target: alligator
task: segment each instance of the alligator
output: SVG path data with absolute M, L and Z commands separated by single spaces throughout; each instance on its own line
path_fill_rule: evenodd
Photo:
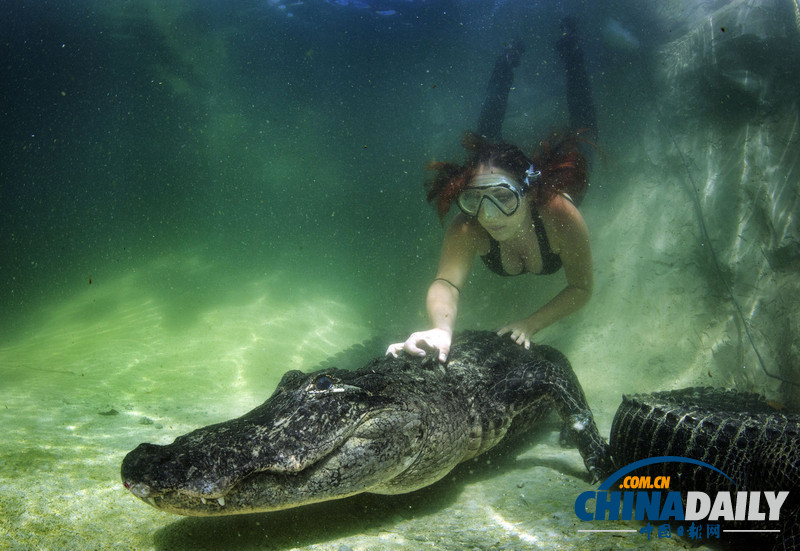
M 273 394 L 262 404 L 239 418 L 201 428 L 177 438 L 169 445 L 141 444 L 124 458 L 121 468 L 122 483 L 136 496 L 160 510 L 187 516 L 209 516 L 274 511 L 363 493 L 400 494 L 420 489 L 441 479 L 457 465 L 515 436 L 524 438 L 547 412 L 555 408 L 564 423 L 563 435 L 576 445 L 591 476 L 596 480 L 607 474 L 611 466 L 607 442 L 600 436 L 578 380 L 565 356 L 552 347 L 537 345 L 528 350 L 495 333 L 474 331 L 456 334 L 446 366 L 430 358 L 380 356 L 355 371 L 331 367 L 309 373 L 293 370 L 285 373 Z
M 638 469 L 636 474 L 651 477 L 670 476 L 670 490 L 697 491 L 713 495 L 718 492 L 771 491 L 790 490 L 781 512 L 781 520 L 763 528 L 781 530 L 775 549 L 800 549 L 800 415 L 786 410 L 757 394 L 706 387 L 695 387 L 669 391 L 625 396 L 613 419 L 610 437 L 610 447 L 614 462 L 620 467 L 646 458 L 668 456 L 693 459 L 710 465 L 719 470 L 686 462 L 662 462 Z M 760 528 L 750 523 L 730 526 L 735 529 Z

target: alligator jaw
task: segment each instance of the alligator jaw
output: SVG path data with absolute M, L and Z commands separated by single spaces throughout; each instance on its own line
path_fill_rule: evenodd
M 162 511 L 187 516 L 211 516 L 226 515 L 277 510 L 296 506 L 292 504 L 287 504 L 283 506 L 277 503 L 273 505 L 265 504 L 256 507 L 251 501 L 242 502 L 241 494 L 252 496 L 257 484 L 261 484 L 266 488 L 277 488 L 280 484 L 279 478 L 287 476 L 267 473 L 259 473 L 251 476 L 252 481 L 244 480 L 241 487 L 234 487 L 225 494 L 217 497 L 206 496 L 202 497 L 190 495 L 180 490 L 153 492 L 151 488 L 145 484 L 124 482 L 125 487 L 146 503 Z M 271 501 L 275 502 L 276 494 Z
M 123 485 L 134 495 L 146 503 L 162 511 L 189 516 L 211 516 L 270 511 L 293 507 L 296 503 L 281 503 L 281 496 L 289 488 L 308 478 L 315 469 L 316 465 L 312 465 L 302 471 L 290 474 L 279 472 L 261 472 L 252 474 L 237 482 L 231 487 L 203 494 L 185 489 L 156 489 L 146 483 L 123 479 Z

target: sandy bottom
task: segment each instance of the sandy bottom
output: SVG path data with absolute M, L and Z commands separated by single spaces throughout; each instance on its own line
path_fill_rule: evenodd
M 363 314 L 320 286 L 287 297 L 281 275 L 237 280 L 238 292 L 225 300 L 182 311 L 168 293 L 152 293 L 143 282 L 158 266 L 93 285 L 71 299 L 52 306 L 32 330 L 0 350 L 0 408 L 4 432 L 0 458 L 0 549 L 82 550 L 87 549 L 331 549 L 596 549 L 686 546 L 674 538 L 647 542 L 639 533 L 580 533 L 583 528 L 639 529 L 638 523 L 579 523 L 573 511 L 576 496 L 591 488 L 577 450 L 559 447 L 556 423 L 546 423 L 537 441 L 516 457 L 483 457 L 462 466 L 440 483 L 409 495 L 388 497 L 367 495 L 276 513 L 217 518 L 180 518 L 150 508 L 124 489 L 118 476 L 122 457 L 141 442 L 166 443 L 194 428 L 238 416 L 266 399 L 286 369 L 310 368 L 339 351 L 372 335 Z M 645 288 L 619 299 L 638 303 L 637 308 L 661 309 L 663 315 L 650 317 L 652 327 L 639 320 L 607 323 L 589 309 L 575 330 L 586 336 L 578 342 L 552 338 L 569 355 L 585 387 L 602 432 L 607 435 L 621 392 L 676 385 L 692 374 L 665 371 L 665 338 L 653 338 L 669 322 L 670 310 L 690 309 L 691 296 L 669 306 L 656 304 Z M 186 270 L 203 270 L 202 262 L 181 259 Z M 684 347 L 684 361 L 696 354 L 692 347 Z M 600 299 L 611 302 L 614 293 Z

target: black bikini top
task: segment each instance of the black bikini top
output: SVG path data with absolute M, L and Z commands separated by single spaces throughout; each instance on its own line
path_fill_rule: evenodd
M 533 211 L 534 230 L 536 234 L 542 259 L 542 270 L 536 275 L 548 275 L 557 272 L 562 266 L 562 262 L 560 256 L 553 251 L 551 247 L 543 224 L 540 216 L 537 211 Z M 486 255 L 482 255 L 481 258 L 486 266 L 492 271 L 502 276 L 512 276 L 521 275 L 529 272 L 524 266 L 520 273 L 516 274 L 509 274 L 503 267 L 500 247 L 500 243 L 489 235 L 490 243 L 490 250 Z

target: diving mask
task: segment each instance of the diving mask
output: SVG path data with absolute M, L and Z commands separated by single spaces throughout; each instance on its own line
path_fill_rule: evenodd
M 460 209 L 469 216 L 477 216 L 484 199 L 488 199 L 492 203 L 506 216 L 514 214 L 519 207 L 524 191 L 520 184 L 504 175 L 498 174 L 482 174 L 475 177 L 459 196 L 457 202 Z

